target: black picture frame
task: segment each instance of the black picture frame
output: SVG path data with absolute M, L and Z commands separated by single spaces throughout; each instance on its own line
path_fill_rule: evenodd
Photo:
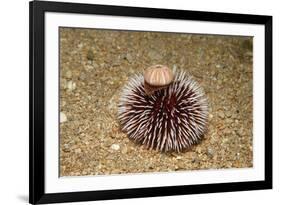
M 207 12 L 146 8 L 84 4 L 40 1 L 33 1 L 29 3 L 30 21 L 29 39 L 30 45 L 30 74 L 29 72 L 30 82 L 29 88 L 30 96 L 30 102 L 29 115 L 30 129 L 29 127 L 30 137 L 29 150 L 30 154 L 29 175 L 29 203 L 35 204 L 99 200 L 161 196 L 192 194 L 251 190 L 272 189 L 272 16 L 238 14 Z M 261 181 L 253 181 L 229 183 L 191 185 L 160 187 L 127 189 L 98 191 L 94 191 L 63 193 L 45 193 L 45 170 L 44 159 L 45 149 L 44 145 L 45 121 L 45 76 L 44 67 L 45 63 L 44 54 L 44 44 L 45 20 L 44 16 L 45 12 L 79 13 L 84 14 L 92 14 L 118 16 L 145 17 L 171 19 L 194 20 L 200 21 L 237 23 L 258 24 L 265 26 L 265 88 L 265 170 L 265 180 Z

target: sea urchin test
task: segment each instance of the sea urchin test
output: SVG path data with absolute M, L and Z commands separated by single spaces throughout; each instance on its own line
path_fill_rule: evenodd
M 129 138 L 138 143 L 143 145 L 149 149 L 154 149 L 165 152 L 172 151 L 180 152 L 189 148 L 200 141 L 206 131 L 206 126 L 208 118 L 208 104 L 203 90 L 195 80 L 184 71 L 171 71 L 167 66 L 159 65 L 148 67 L 144 74 L 137 74 L 130 79 L 127 85 L 125 85 L 121 94 L 119 105 L 118 116 L 122 129 L 127 134 Z

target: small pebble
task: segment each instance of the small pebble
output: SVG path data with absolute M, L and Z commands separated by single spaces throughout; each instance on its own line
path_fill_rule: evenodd
M 231 134 L 232 133 L 231 129 L 229 129 L 228 127 L 224 129 L 224 133 L 227 134 Z
M 196 149 L 197 153 L 201 153 L 202 152 L 202 148 L 200 147 L 196 147 Z
M 111 148 L 111 149 L 116 151 L 120 149 L 120 145 L 118 144 L 112 144 L 110 148 Z
M 225 116 L 224 112 L 221 110 L 218 112 L 218 116 L 223 119 Z
M 95 60 L 94 59 L 94 55 L 92 50 L 89 50 L 87 54 L 87 59 L 91 61 Z
M 78 149 L 75 149 L 75 153 L 81 153 L 81 149 L 80 148 L 76 148 Z
M 129 53 L 127 53 L 126 58 L 129 63 L 132 63 L 133 59 L 132 55 Z
M 71 78 L 72 77 L 72 73 L 71 70 L 68 70 L 65 75 L 66 75 L 66 78 Z
M 61 103 L 61 105 L 62 107 L 66 105 L 66 102 L 62 100 Z
M 71 91 L 75 90 L 76 86 L 76 83 L 72 81 L 68 81 L 67 84 L 67 88 L 70 92 Z
M 212 158 L 214 154 L 214 150 L 212 148 L 208 148 L 207 151 L 207 153 L 208 157 Z
M 125 147 L 121 150 L 122 154 L 126 154 L 128 150 L 126 146 L 123 146 Z
M 230 118 L 232 116 L 232 112 L 230 111 L 226 111 L 225 113 L 226 117 Z
M 62 112 L 60 112 L 60 123 L 66 122 L 67 120 L 67 116 Z
M 82 81 L 86 79 L 86 75 L 85 72 L 81 72 L 79 77 Z
M 79 43 L 77 47 L 80 48 L 84 47 L 83 46 L 83 43 Z
M 68 144 L 64 144 L 63 149 L 64 152 L 69 152 L 70 150 L 70 148 Z

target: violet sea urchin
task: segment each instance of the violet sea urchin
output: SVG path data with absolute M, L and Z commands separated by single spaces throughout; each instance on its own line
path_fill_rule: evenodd
M 166 152 L 167 151 L 176 151 L 178 152 L 188 148 L 192 145 L 198 143 L 206 130 L 206 126 L 208 114 L 208 107 L 206 98 L 203 90 L 192 77 L 183 71 L 175 72 L 174 81 L 166 87 L 160 90 L 158 90 L 149 95 L 145 91 L 145 86 L 143 74 L 138 74 L 131 78 L 128 84 L 123 89 L 121 94 L 118 113 L 118 117 L 123 131 L 127 133 L 129 138 L 145 146 L 150 149 L 154 149 Z

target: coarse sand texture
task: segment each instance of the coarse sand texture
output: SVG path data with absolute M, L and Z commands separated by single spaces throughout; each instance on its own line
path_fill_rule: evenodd
M 60 168 L 60 176 L 74 176 L 120 174 L 177 171 L 209 169 L 244 168 L 253 166 L 253 153 L 252 149 L 253 137 L 252 131 L 253 123 L 253 74 L 252 37 L 186 34 L 153 32 L 139 32 L 74 28 L 59 28 L 60 51 L 59 55 L 60 75 L 60 134 L 59 138 L 60 148 L 59 164 Z M 130 139 L 127 133 L 123 131 L 118 118 L 118 106 L 122 91 L 132 77 L 139 73 L 144 73 L 145 69 L 156 64 L 165 65 L 172 69 L 188 73 L 204 91 L 208 104 L 208 120 L 205 133 L 199 143 L 184 151 L 178 152 L 174 151 L 162 152 L 156 149 L 148 149 Z

